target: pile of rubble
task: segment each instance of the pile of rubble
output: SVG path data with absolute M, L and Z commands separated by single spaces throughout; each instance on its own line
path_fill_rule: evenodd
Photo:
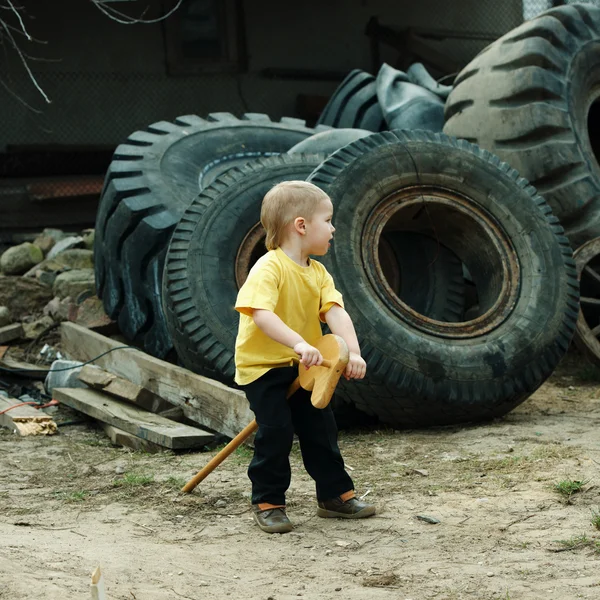
M 68 320 L 93 328 L 108 326 L 111 322 L 95 294 L 94 257 L 93 249 L 94 239 L 94 229 L 89 229 L 76 234 L 68 234 L 58 229 L 46 229 L 34 239 L 9 247 L 0 256 L 0 344 L 20 340 L 41 343 L 44 335 L 53 331 L 60 322 Z M 56 356 L 46 350 L 41 358 L 46 362 L 50 362 Z M 30 355 L 34 348 L 29 348 Z

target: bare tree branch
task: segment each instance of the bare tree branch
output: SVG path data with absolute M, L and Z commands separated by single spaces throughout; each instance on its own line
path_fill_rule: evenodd
M 43 112 L 35 108 L 30 105 L 26 102 L 7 85 L 4 80 L 0 78 L 0 85 L 12 96 L 27 108 L 33 112 L 39 114 Z
M 25 27 L 20 14 L 13 4 L 11 0 L 7 0 L 8 3 L 12 11 L 16 16 L 18 20 L 21 27 L 23 33 L 30 42 L 32 39 Z
M 10 30 L 7 26 L 4 21 L 0 20 L 0 27 L 2 27 L 6 33 L 6 35 L 17 53 L 33 84 L 43 97 L 47 103 L 51 103 L 51 101 L 43 90 L 40 86 L 37 80 L 31 70 L 28 63 L 26 58 L 23 54 L 15 40 Z
M 171 16 L 182 4 L 183 0 L 178 0 L 176 5 L 166 14 L 156 19 L 142 19 L 143 15 L 147 12 L 148 8 L 147 6 L 144 10 L 140 18 L 134 18 L 127 15 L 106 4 L 103 0 L 90 0 L 100 11 L 111 19 L 122 24 L 134 24 L 138 23 L 145 24 L 150 24 L 159 22 Z

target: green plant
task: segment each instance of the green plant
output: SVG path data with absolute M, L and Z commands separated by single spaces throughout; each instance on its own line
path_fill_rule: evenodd
M 573 494 L 581 492 L 586 484 L 588 483 L 588 480 L 579 481 L 581 480 L 566 479 L 561 481 L 554 484 L 554 489 L 561 495 L 566 498 L 567 503 L 570 503 Z
M 132 473 L 126 473 L 123 478 L 114 480 L 113 485 L 116 487 L 122 487 L 129 486 L 133 487 L 144 486 L 148 485 L 154 482 L 154 475 L 143 475 Z

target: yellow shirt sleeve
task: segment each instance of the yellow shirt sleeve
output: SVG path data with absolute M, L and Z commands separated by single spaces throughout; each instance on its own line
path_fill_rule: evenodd
M 324 273 L 321 287 L 319 317 L 322 322 L 325 322 L 325 314 L 330 310 L 332 306 L 336 304 L 343 308 L 344 306 L 342 295 L 336 288 L 332 277 L 323 266 Z
M 240 289 L 236 301 L 235 308 L 238 312 L 251 317 L 254 309 L 265 309 L 273 312 L 278 302 L 280 275 L 272 265 L 261 265 L 259 268 L 251 270 L 245 282 Z

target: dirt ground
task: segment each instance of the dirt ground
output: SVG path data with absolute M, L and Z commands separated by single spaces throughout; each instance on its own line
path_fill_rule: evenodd
M 18 438 L 6 430 L 0 432 L 0 598 L 10 600 L 90 598 L 90 574 L 97 565 L 103 570 L 108 600 L 218 599 L 229 597 L 263 600 L 356 598 L 363 599 L 567 599 L 600 597 L 600 534 L 593 521 L 600 506 L 600 447 L 597 427 L 600 422 L 600 373 L 572 352 L 554 375 L 532 398 L 501 420 L 480 425 L 413 431 L 371 430 L 341 432 L 340 445 L 359 492 L 378 505 L 378 516 L 357 522 L 316 518 L 312 481 L 302 470 L 297 443 L 291 455 L 294 474 L 287 505 L 296 530 L 286 535 L 266 535 L 253 524 L 249 509 L 249 484 L 245 472 L 251 450 L 242 447 L 190 495 L 180 495 L 179 487 L 216 452 L 150 455 L 112 447 L 103 434 L 88 423 L 61 426 L 59 435 L 49 438 Z M 61 408 L 55 420 L 74 419 Z M 554 485 L 562 482 L 566 493 L 561 494 Z M 439 520 L 431 524 L 418 516 Z

